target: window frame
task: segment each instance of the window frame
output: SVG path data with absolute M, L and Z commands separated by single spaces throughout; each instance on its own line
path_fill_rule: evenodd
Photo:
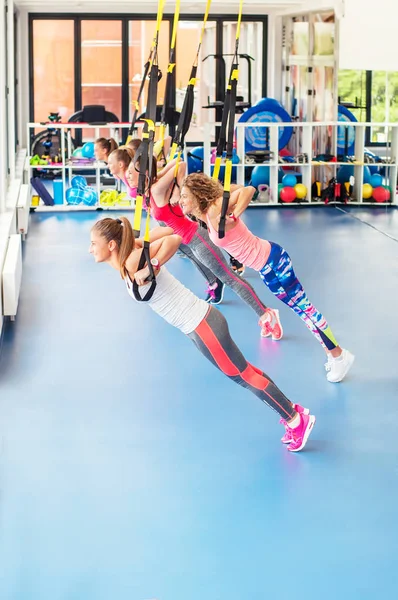
M 34 114 L 33 24 L 34 20 L 74 20 L 74 108 L 75 112 L 82 109 L 82 93 L 81 84 L 82 80 L 81 30 L 81 22 L 89 20 L 102 20 L 106 21 L 117 20 L 122 22 L 122 93 L 121 122 L 129 122 L 129 50 L 128 43 L 129 21 L 139 20 L 156 21 L 156 14 L 152 13 L 115 13 L 110 14 L 98 13 L 28 13 L 29 43 L 29 82 L 30 86 L 29 101 L 29 120 L 33 122 Z M 262 22 L 263 28 L 262 63 L 262 97 L 266 97 L 267 91 L 268 15 L 242 15 L 242 22 Z M 216 54 L 222 53 L 223 39 L 223 21 L 228 20 L 233 20 L 236 14 L 222 14 L 210 15 L 209 19 L 216 22 Z M 220 76 L 217 60 L 216 67 L 216 99 L 224 98 L 225 90 L 220 89 Z M 203 21 L 203 14 L 180 14 L 179 21 Z M 169 20 L 169 34 L 171 39 L 174 14 L 165 14 L 163 20 Z M 172 84 L 172 91 L 174 99 L 176 94 L 176 78 L 174 69 Z M 221 120 L 221 109 L 216 109 L 216 119 Z M 197 145 L 201 141 L 188 143 L 187 145 Z

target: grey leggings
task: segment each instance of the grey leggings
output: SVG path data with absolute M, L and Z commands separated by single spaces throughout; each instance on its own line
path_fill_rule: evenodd
M 252 287 L 245 279 L 235 274 L 229 266 L 221 250 L 213 244 L 209 237 L 208 230 L 200 226 L 189 244 L 181 244 L 180 249 L 188 256 L 203 275 L 211 284 L 215 282 L 215 276 L 223 283 L 230 288 L 260 316 L 264 314 L 266 307 L 261 301 Z
M 296 412 L 292 403 L 265 373 L 247 362 L 245 358 L 230 336 L 228 325 L 223 315 L 214 307 L 210 307 L 206 316 L 199 325 L 188 337 L 192 340 L 203 355 L 234 382 L 249 390 L 280 415 L 284 420 L 289 420 L 296 416 Z

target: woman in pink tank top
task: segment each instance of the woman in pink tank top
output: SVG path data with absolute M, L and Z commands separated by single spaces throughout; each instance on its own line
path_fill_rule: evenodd
M 185 176 L 186 166 L 184 162 L 179 163 L 177 176 L 175 176 L 176 161 L 172 160 L 156 175 L 156 160 L 154 159 L 152 169 L 151 196 L 150 200 L 151 212 L 155 219 L 172 229 L 174 233 L 182 237 L 183 241 L 179 249 L 191 260 L 208 282 L 208 294 L 206 300 L 212 304 L 219 304 L 222 300 L 225 285 L 229 287 L 257 314 L 262 336 L 267 336 L 270 332 L 276 340 L 282 338 L 282 328 L 279 320 L 278 311 L 265 306 L 249 283 L 243 278 L 233 272 L 219 248 L 212 243 L 207 230 L 184 215 L 179 205 L 180 193 L 180 186 Z M 124 180 L 133 198 L 138 184 L 138 163 L 134 165 L 135 148 L 120 148 L 109 156 L 109 166 L 112 174 Z
M 184 214 L 192 214 L 207 223 L 210 237 L 214 244 L 226 250 L 240 262 L 258 271 L 262 279 L 273 294 L 295 312 L 303 321 L 326 351 L 328 359 L 325 365 L 328 381 L 336 383 L 344 378 L 353 364 L 354 355 L 339 346 L 325 318 L 310 302 L 294 271 L 291 259 L 287 252 L 278 244 L 261 239 L 254 235 L 240 219 L 251 200 L 255 191 L 254 187 L 232 186 L 226 221 L 224 238 L 219 238 L 218 229 L 221 213 L 223 188 L 220 182 L 202 173 L 196 173 L 187 176 L 183 183 L 180 202 Z

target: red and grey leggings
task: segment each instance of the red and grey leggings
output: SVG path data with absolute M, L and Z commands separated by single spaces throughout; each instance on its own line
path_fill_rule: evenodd
M 222 314 L 215 307 L 210 307 L 206 316 L 195 330 L 189 336 L 204 356 L 233 381 L 246 388 L 261 399 L 265 403 L 277 412 L 284 419 L 289 421 L 297 414 L 292 404 L 270 378 L 260 370 L 248 363 L 235 343 L 231 338 L 227 322 Z

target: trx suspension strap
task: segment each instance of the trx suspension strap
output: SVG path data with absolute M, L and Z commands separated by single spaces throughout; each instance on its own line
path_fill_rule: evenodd
M 136 100 L 132 102 L 134 107 L 134 111 L 131 124 L 128 132 L 127 143 L 131 140 L 136 129 L 136 123 L 138 119 L 138 115 L 140 108 L 140 101 L 148 75 L 152 65 L 155 53 L 157 54 L 158 41 L 165 0 L 159 0 L 158 6 L 157 21 L 155 33 L 150 50 L 148 60 L 144 66 L 144 71 L 137 98 Z M 159 18 L 159 13 L 160 15 L 160 21 Z
M 238 18 L 236 31 L 235 52 L 233 57 L 229 79 L 226 92 L 219 138 L 217 148 L 216 157 L 213 174 L 214 179 L 219 179 L 220 168 L 224 152 L 226 151 L 224 182 L 224 186 L 221 213 L 218 232 L 219 238 L 225 237 L 225 222 L 229 204 L 232 170 L 232 163 L 235 121 L 236 101 L 238 78 L 238 53 L 241 21 L 243 4 L 243 0 L 240 0 Z
M 178 153 L 176 169 L 175 173 L 177 173 L 179 160 L 184 147 L 185 137 L 190 125 L 193 113 L 194 99 L 194 90 L 196 82 L 196 77 L 198 65 L 198 60 L 206 25 L 210 10 L 211 0 L 207 0 L 207 3 L 196 56 L 192 67 L 190 76 L 184 99 L 183 105 L 170 153 L 170 159 L 172 159 L 178 150 Z
M 147 213 L 144 236 L 144 243 L 142 253 L 139 261 L 138 270 L 141 270 L 147 264 L 150 273 L 148 279 L 151 284 L 149 289 L 143 298 L 139 292 L 139 287 L 135 280 L 133 282 L 133 292 L 137 301 L 148 301 L 152 296 L 156 287 L 156 279 L 150 258 L 150 243 L 149 239 L 150 221 L 150 196 L 151 192 L 150 188 L 152 179 L 153 149 L 155 133 L 156 113 L 157 93 L 159 77 L 158 54 L 158 38 L 165 0 L 159 0 L 157 19 L 157 26 L 152 60 L 149 75 L 148 98 L 141 143 L 134 156 L 134 164 L 139 163 L 139 173 L 134 220 L 133 228 L 136 238 L 140 235 L 141 228 L 143 201 L 145 196 Z M 147 172 L 149 181 L 146 188 Z
M 159 157 L 162 153 L 164 158 L 167 158 L 164 154 L 164 143 L 167 125 L 169 124 L 168 114 L 171 103 L 170 100 L 172 90 L 171 89 L 173 74 L 174 69 L 176 65 L 175 60 L 175 52 L 176 38 L 179 18 L 180 6 L 180 0 L 176 0 L 172 34 L 170 49 L 169 62 L 167 71 L 163 105 L 162 107 L 160 129 L 159 127 L 161 148 Z

